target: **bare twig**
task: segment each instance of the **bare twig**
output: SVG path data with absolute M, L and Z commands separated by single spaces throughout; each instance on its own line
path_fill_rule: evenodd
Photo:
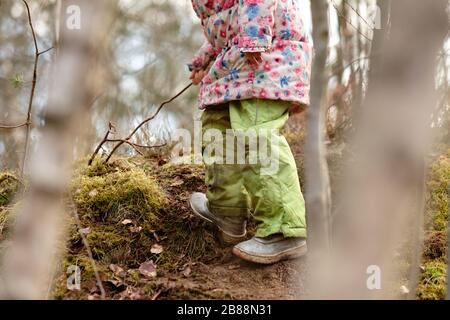
M 344 4 L 350 7 L 360 18 L 369 28 L 370 29 L 371 29 L 374 27 L 363 17 L 362 16 L 358 10 L 353 7 L 350 3 L 347 2 L 349 1 L 344 0 Z
M 37 55 L 40 56 L 54 49 L 54 47 L 51 47 L 47 49 L 38 53 Z
M 364 38 L 369 41 L 371 41 L 372 40 L 357 27 L 350 21 L 349 21 L 339 9 L 334 1 L 332 0 L 332 4 L 336 11 L 338 15 L 339 16 L 343 19 L 352 27 Z
M 0 125 L 0 129 L 15 129 L 23 127 L 28 125 L 29 124 L 25 122 L 25 123 L 20 124 L 16 125 Z
M 156 118 L 164 106 L 172 102 L 179 97 L 189 89 L 192 85 L 194 84 L 190 83 L 174 96 L 160 104 L 160 105 L 156 111 L 153 115 L 147 118 L 140 123 L 138 125 L 126 138 L 122 139 L 109 139 L 110 131 L 108 131 L 103 139 L 97 147 L 94 152 L 89 161 L 89 165 L 91 165 L 93 161 L 100 151 L 105 144 L 111 142 L 116 144 L 106 159 L 105 163 L 109 162 L 109 161 L 113 155 L 122 145 L 127 144 L 134 148 L 138 153 L 143 154 L 135 148 L 153 148 L 165 146 L 166 145 L 152 146 L 147 146 L 139 145 L 130 141 L 133 136 L 147 123 Z
M 90 159 L 88 163 L 89 167 L 91 165 L 95 158 L 98 153 L 99 153 L 103 146 L 108 140 L 109 136 L 115 128 L 114 124 L 111 122 L 109 122 L 108 130 L 103 139 L 97 147 Z
M 107 142 L 123 142 L 127 144 L 132 145 L 135 147 L 140 148 L 149 148 L 147 149 L 162 147 L 167 146 L 167 144 L 166 143 L 159 145 L 153 145 L 153 146 L 137 144 L 126 140 L 118 139 L 108 139 Z
M 82 231 L 83 227 L 82 229 L 81 221 L 78 214 L 75 204 L 72 204 L 73 209 L 73 213 L 77 227 L 79 233 L 82 239 L 83 244 L 85 248 L 91 263 L 92 268 L 97 282 L 97 285 L 100 291 L 102 300 L 105 300 L 106 296 L 104 288 L 94 259 L 92 253 L 89 243 L 85 235 Z
M 34 46 L 35 50 L 35 58 L 33 72 L 32 86 L 28 105 L 27 118 L 26 122 L 20 124 L 14 125 L 0 125 L 0 129 L 16 129 L 24 127 L 27 127 L 26 139 L 25 144 L 25 152 L 23 157 L 22 170 L 22 174 L 23 176 L 24 164 L 26 160 L 29 141 L 29 135 L 31 130 L 32 122 L 31 123 L 32 108 L 36 86 L 37 80 L 37 69 L 39 58 L 42 55 L 54 49 L 54 47 L 51 47 L 43 51 L 39 51 L 35 32 L 28 3 L 24 0 L 22 0 L 25 5 L 27 10 L 28 20 L 29 25 L 32 33 Z
M 53 47 L 48 49 L 41 52 L 39 50 L 35 31 L 32 20 L 30 9 L 28 4 L 26 0 L 22 0 L 26 8 L 28 17 L 28 21 L 32 34 L 35 51 L 35 55 L 33 71 L 32 85 L 28 103 L 27 118 L 26 122 L 24 126 L 26 126 L 26 131 L 24 152 L 22 160 L 21 173 L 23 177 L 26 161 L 28 154 L 30 135 L 32 127 L 31 119 L 32 117 L 32 110 L 37 81 L 39 56 L 53 49 Z

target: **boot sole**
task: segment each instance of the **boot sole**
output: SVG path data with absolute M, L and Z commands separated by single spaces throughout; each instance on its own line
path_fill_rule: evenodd
M 244 235 L 233 235 L 225 231 L 219 226 L 210 219 L 204 216 L 195 209 L 192 203 L 192 201 L 189 201 L 191 209 L 195 214 L 197 216 L 201 218 L 205 221 L 214 226 L 219 230 L 219 238 L 220 242 L 224 245 L 235 245 L 245 240 L 246 238 L 247 233 L 246 231 Z
M 265 256 L 261 256 L 245 252 L 236 247 L 234 247 L 232 251 L 234 255 L 242 259 L 253 263 L 265 265 L 269 265 L 277 263 L 282 261 L 296 259 L 306 255 L 308 250 L 306 244 L 299 247 L 286 250 L 275 255 Z

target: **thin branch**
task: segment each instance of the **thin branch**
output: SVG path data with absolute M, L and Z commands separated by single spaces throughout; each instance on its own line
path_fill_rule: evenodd
M 23 124 L 13 125 L 0 125 L 0 129 L 15 129 L 23 127 L 29 125 L 28 123 L 21 123 Z
M 110 162 L 109 161 L 114 154 L 123 144 L 128 144 L 134 147 L 139 145 L 130 142 L 131 138 L 147 123 L 151 121 L 156 118 L 165 105 L 169 104 L 175 100 L 188 90 L 188 89 L 194 84 L 190 83 L 174 96 L 167 100 L 162 103 L 161 104 L 153 115 L 147 118 L 140 123 L 138 125 L 125 139 L 117 139 L 117 143 L 109 154 L 104 163 Z M 90 163 L 91 164 L 104 144 L 108 142 L 108 137 L 106 136 L 101 142 L 94 153 L 91 158 Z M 150 147 L 152 146 L 147 146 Z
M 23 177 L 29 147 L 30 139 L 30 134 L 32 129 L 32 125 L 31 121 L 32 117 L 32 111 L 37 81 L 38 70 L 38 64 L 40 55 L 47 52 L 53 48 L 50 48 L 44 51 L 40 52 L 37 41 L 35 30 L 33 24 L 31 15 L 30 8 L 26 0 L 22 0 L 25 6 L 27 11 L 28 21 L 32 34 L 35 51 L 35 55 L 33 71 L 32 87 L 31 88 L 28 105 L 26 125 L 26 131 L 24 151 L 23 157 L 22 159 L 21 174 Z
M 47 49 L 38 53 L 37 55 L 39 56 L 44 54 L 54 49 L 54 47 L 51 47 Z
M 338 69 L 334 70 L 333 69 L 334 73 L 332 76 L 334 76 L 338 73 L 342 72 L 346 70 L 354 64 L 361 61 L 365 60 L 369 60 L 373 58 L 375 56 L 373 55 L 369 56 L 364 56 L 357 58 L 350 62 L 346 65 Z
M 349 6 L 352 10 L 353 11 L 357 14 L 366 25 L 371 29 L 373 28 L 373 25 L 372 25 L 364 18 L 362 16 L 359 12 L 359 11 L 354 8 L 350 3 L 347 3 L 349 2 L 345 0 L 343 1 L 345 5 Z
M 54 47 L 51 47 L 43 51 L 39 51 L 37 40 L 34 27 L 32 21 L 30 9 L 28 4 L 26 0 L 22 0 L 25 6 L 27 11 L 28 21 L 32 34 L 35 51 L 35 58 L 33 72 L 33 80 L 31 81 L 32 85 L 28 106 L 27 117 L 27 121 L 23 123 L 16 125 L 0 125 L 0 129 L 15 129 L 23 127 L 27 127 L 27 131 L 25 145 L 25 151 L 22 168 L 22 176 L 23 174 L 23 170 L 27 152 L 29 141 L 29 135 L 32 123 L 31 120 L 31 114 L 37 80 L 37 67 L 38 61 L 40 56 L 54 49 Z
M 126 140 L 120 139 L 108 139 L 107 142 L 116 142 L 114 143 L 123 142 L 132 145 L 139 148 L 148 148 L 146 149 L 157 148 L 167 146 L 167 144 L 166 143 L 159 145 L 143 145 L 134 143 Z
M 336 11 L 339 16 L 343 19 L 352 27 L 363 37 L 367 40 L 370 41 L 372 40 L 359 29 L 359 28 L 352 24 L 352 22 L 347 19 L 338 8 L 335 2 L 332 0 L 332 4 Z
M 109 122 L 108 130 L 103 139 L 100 143 L 95 150 L 88 163 L 89 167 L 93 162 L 96 156 L 100 151 L 105 143 L 106 143 L 108 139 L 110 134 L 111 134 L 113 129 L 115 129 L 115 128 L 112 122 Z
M 99 274 L 89 243 L 85 235 L 82 231 L 82 228 L 81 221 L 78 214 L 75 204 L 72 204 L 73 208 L 73 213 L 77 227 L 79 233 L 82 239 L 83 245 L 84 245 L 89 258 L 91 263 L 92 269 L 94 272 L 98 288 L 99 288 L 101 295 L 101 299 L 105 301 L 106 295 L 105 290 L 103 286 L 102 281 Z

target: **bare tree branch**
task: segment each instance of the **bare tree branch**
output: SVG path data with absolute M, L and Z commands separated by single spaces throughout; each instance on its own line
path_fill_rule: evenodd
M 0 125 L 0 129 L 15 129 L 23 127 L 28 125 L 28 123 L 21 123 L 23 124 L 13 125 Z
M 89 161 L 89 165 L 91 165 L 93 161 L 101 149 L 102 149 L 103 145 L 109 142 L 116 142 L 116 144 L 112 150 L 109 154 L 105 161 L 106 164 L 118 149 L 124 144 L 128 144 L 136 150 L 136 146 L 137 147 L 144 148 L 153 148 L 165 146 L 166 145 L 154 146 L 144 146 L 133 143 L 129 140 L 147 123 L 151 121 L 156 118 L 165 105 L 169 104 L 175 100 L 188 90 L 188 89 L 194 84 L 190 83 L 174 96 L 160 104 L 160 105 L 156 111 L 153 115 L 145 119 L 141 122 L 138 125 L 126 138 L 122 139 L 108 139 L 110 133 L 110 129 L 106 134 L 104 138 L 96 148 L 94 152 Z M 139 154 L 143 154 L 141 152 L 137 150 Z

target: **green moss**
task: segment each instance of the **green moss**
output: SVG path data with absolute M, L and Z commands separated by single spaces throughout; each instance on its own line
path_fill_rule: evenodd
M 419 285 L 418 292 L 418 297 L 423 300 L 437 300 L 444 299 L 446 290 L 446 263 L 438 260 L 428 262 L 424 265 L 424 269 L 421 281 Z
M 449 197 L 448 193 L 448 189 L 450 185 L 450 155 L 445 155 L 436 160 L 431 166 L 427 183 L 427 188 L 428 192 L 426 204 L 427 204 L 427 216 L 428 228 L 437 231 L 444 231 L 447 229 L 448 221 L 448 215 L 449 205 L 448 201 Z
M 157 223 L 157 217 L 162 208 L 167 202 L 166 196 L 153 177 L 146 175 L 144 171 L 126 162 L 121 161 L 119 166 L 110 165 L 105 167 L 98 162 L 94 163 L 93 167 L 83 167 L 75 178 L 72 184 L 73 198 L 81 216 L 95 221 L 112 222 L 118 223 L 126 219 L 131 219 L 137 222 Z M 126 167 L 122 166 L 126 163 Z
M 446 278 L 448 246 L 447 234 L 448 222 L 449 199 L 448 190 L 450 183 L 450 148 L 445 154 L 445 152 L 430 165 L 427 182 L 426 213 L 426 236 L 424 250 L 423 254 L 425 262 L 421 281 L 417 293 L 418 298 L 428 300 L 443 299 L 445 295 L 446 285 Z
M 20 181 L 14 174 L 7 172 L 3 173 L 0 173 L 0 207 L 5 206 L 11 203 L 14 197 L 18 191 L 20 186 Z

